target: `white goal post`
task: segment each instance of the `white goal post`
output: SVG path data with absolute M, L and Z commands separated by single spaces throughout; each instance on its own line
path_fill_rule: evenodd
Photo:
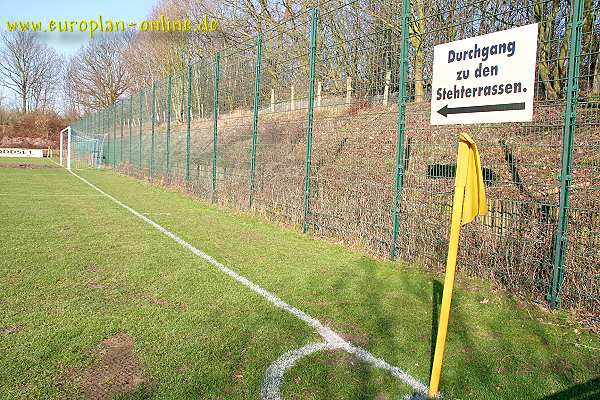
M 66 166 L 66 170 L 86 168 L 97 168 L 101 167 L 106 135 L 99 135 L 91 133 L 82 132 L 69 126 L 60 131 L 59 138 L 60 145 L 59 152 L 59 165 Z M 65 133 L 66 135 L 66 147 L 65 144 Z
M 60 131 L 59 148 L 59 164 L 64 167 L 63 163 L 64 155 L 63 157 L 64 139 L 64 133 L 67 132 L 67 169 L 70 170 L 71 168 L 71 127 L 69 126 Z

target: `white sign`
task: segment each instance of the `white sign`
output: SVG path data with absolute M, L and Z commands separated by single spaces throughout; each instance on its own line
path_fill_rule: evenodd
M 6 148 L 0 148 L 0 157 L 20 157 L 39 158 L 43 158 L 43 150 L 39 149 L 28 149 Z
M 538 23 L 435 46 L 434 51 L 431 110 L 430 123 L 434 125 L 531 121 L 533 114 L 533 101 L 535 85 L 535 70 Z

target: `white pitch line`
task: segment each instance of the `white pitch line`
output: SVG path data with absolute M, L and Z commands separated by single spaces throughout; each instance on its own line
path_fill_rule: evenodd
M 105 197 L 101 194 L 29 194 L 7 193 L 0 193 L 0 196 L 4 196 L 27 197 Z
M 302 358 L 318 351 L 325 350 L 334 350 L 336 346 L 326 343 L 311 343 L 301 348 L 291 350 L 283 354 L 274 362 L 268 367 L 263 380 L 263 385 L 261 393 L 264 400 L 280 400 L 281 396 L 280 389 L 283 382 L 283 378 L 285 373 L 294 366 L 294 364 Z
M 248 279 L 232 270 L 209 255 L 198 249 L 175 234 L 102 190 L 84 178 L 78 175 L 71 170 L 71 174 L 131 213 L 144 221 L 162 233 L 224 273 L 269 301 L 277 307 L 286 311 L 311 326 L 325 339 L 327 348 L 343 349 L 360 359 L 382 369 L 386 370 L 418 392 L 427 393 L 427 386 L 399 368 L 391 365 L 381 358 L 377 358 L 367 350 L 354 345 L 344 339 L 338 334 L 315 318 L 302 311 L 288 304 L 272 293 L 254 283 Z
M 301 359 L 318 351 L 323 351 L 344 350 L 353 355 L 360 360 L 387 371 L 399 379 L 404 381 L 414 379 L 403 371 L 386 363 L 382 360 L 376 358 L 366 350 L 352 345 L 329 343 L 312 343 L 298 349 L 291 350 L 283 354 L 274 362 L 268 367 L 263 380 L 263 386 L 261 392 L 263 400 L 282 400 L 281 393 L 281 387 L 285 373 L 289 370 Z M 423 390 L 417 393 L 409 394 L 404 398 L 407 400 L 427 400 L 426 387 L 418 382 L 414 383 Z

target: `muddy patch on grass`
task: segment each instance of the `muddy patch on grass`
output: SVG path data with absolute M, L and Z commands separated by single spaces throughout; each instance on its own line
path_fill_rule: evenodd
M 97 277 L 98 279 L 98 269 L 96 264 L 91 264 L 86 267 L 86 271 L 90 276 L 91 274 L 90 279 L 87 283 L 86 286 L 91 289 L 109 289 L 112 287 L 109 285 L 98 282 Z
M 17 385 L 17 388 L 20 392 L 24 393 L 30 390 L 34 387 L 32 384 L 28 383 L 21 383 Z
M 56 166 L 52 165 L 41 164 L 19 163 L 0 163 L 0 168 L 13 169 L 40 169 L 57 168 Z
M 330 327 L 340 334 L 344 339 L 352 343 L 352 344 L 364 347 L 368 347 L 370 341 L 370 337 L 369 333 L 357 325 L 351 323 L 343 322 L 334 322 L 330 320 L 326 319 L 323 321 L 325 325 Z
M 127 394 L 136 391 L 144 381 L 142 368 L 134 353 L 134 340 L 125 333 L 120 333 L 102 341 L 99 347 L 91 352 L 94 359 L 93 363 L 84 370 L 70 371 L 68 375 L 70 379 L 76 382 L 88 399 L 97 400 L 107 400 L 119 395 Z
M 324 362 L 325 365 L 331 366 L 342 367 L 346 367 L 353 368 L 358 362 L 354 357 L 354 356 L 344 351 L 336 351 L 330 352 L 325 353 L 327 357 Z
M 94 281 L 90 281 L 92 282 L 88 282 L 87 287 L 93 289 L 109 289 L 110 287 L 111 286 L 101 284 Z
M 151 304 L 162 308 L 174 310 L 187 311 L 189 307 L 187 304 L 183 303 L 174 302 L 163 299 L 150 294 L 145 294 L 147 295 L 142 295 L 142 299 L 143 298 Z
M 12 334 L 20 332 L 24 330 L 24 326 L 20 324 L 16 325 L 4 326 L 0 326 L 0 334 Z
M 86 271 L 91 274 L 96 274 L 98 272 L 98 268 L 96 264 L 94 263 L 93 263 L 88 266 L 87 265 Z

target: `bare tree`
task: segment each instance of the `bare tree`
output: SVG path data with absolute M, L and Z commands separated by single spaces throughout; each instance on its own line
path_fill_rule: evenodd
M 45 50 L 37 54 L 37 65 L 34 70 L 34 74 L 28 101 L 30 110 L 41 110 L 48 111 L 53 104 L 59 90 L 64 68 L 63 58 L 50 48 L 46 48 Z
M 17 32 L 13 33 L 4 33 L 1 38 L 0 59 L 0 79 L 3 85 L 14 93 L 19 99 L 21 112 L 25 113 L 34 109 L 47 108 L 51 103 L 58 86 L 62 64 L 59 56 L 53 49 L 40 42 L 37 36 L 29 32 Z
M 6 115 L 4 100 L 5 102 L 5 96 L 0 90 L 0 126 L 4 124 L 5 120 L 5 113 Z
M 112 36 L 97 39 L 89 43 L 71 58 L 66 74 L 67 92 L 74 96 L 73 101 L 85 110 L 95 110 L 107 107 L 115 103 L 119 97 L 129 89 L 129 79 L 126 66 L 122 55 L 128 44 L 129 36 Z

